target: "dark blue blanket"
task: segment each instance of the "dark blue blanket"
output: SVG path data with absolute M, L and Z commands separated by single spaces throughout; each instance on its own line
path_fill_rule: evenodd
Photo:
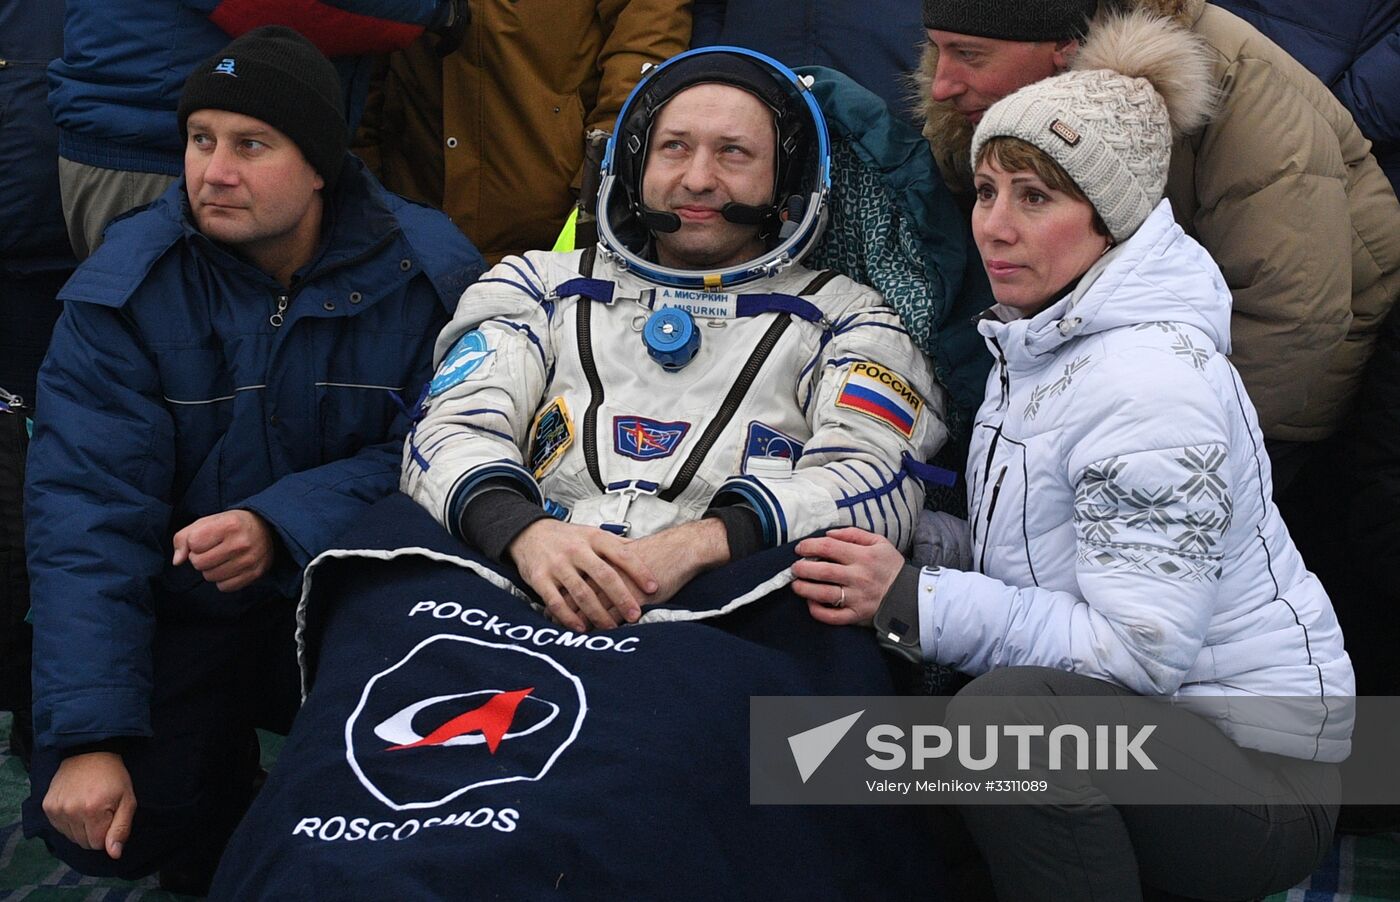
M 216 879 L 212 898 L 695 899 L 777 899 L 938 898 L 941 894 L 932 835 L 921 810 L 895 808 L 750 806 L 748 799 L 748 708 L 750 695 L 891 693 L 890 675 L 869 631 L 822 627 L 785 587 L 713 619 L 646 623 L 579 636 L 560 631 L 520 599 L 469 569 L 477 559 L 402 495 L 381 505 L 362 531 L 347 537 L 346 549 L 399 549 L 389 555 L 322 558 L 311 573 L 302 629 L 310 693 L 270 778 L 230 845 Z M 785 570 L 794 558 L 789 545 L 699 578 L 662 614 L 720 610 Z

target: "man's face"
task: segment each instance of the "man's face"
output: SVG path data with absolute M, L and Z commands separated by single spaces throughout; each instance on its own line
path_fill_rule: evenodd
M 937 66 L 931 87 L 932 99 L 937 102 L 949 102 L 975 126 L 989 106 L 1020 88 L 1048 77 L 1064 69 L 1077 46 L 1077 42 L 1022 42 L 980 37 L 929 29 L 928 39 L 939 50 Z
M 678 215 L 682 224 L 676 232 L 655 234 L 658 262 L 669 267 L 688 269 L 715 269 L 752 260 L 764 251 L 757 226 L 730 223 L 719 212 L 730 201 L 759 206 L 773 202 L 776 140 L 774 117 L 770 109 L 747 91 L 727 85 L 703 84 L 681 91 L 663 107 L 652 130 L 642 184 L 643 201 L 649 208 Z
M 290 239 L 294 244 L 317 238 L 323 181 L 289 137 L 261 120 L 230 111 L 205 109 L 193 112 L 188 119 L 185 170 L 189 203 L 199 230 L 210 238 L 235 247 L 255 258 L 265 254 L 269 248 Z

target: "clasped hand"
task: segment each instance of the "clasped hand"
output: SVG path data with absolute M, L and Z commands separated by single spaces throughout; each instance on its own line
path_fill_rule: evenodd
M 627 540 L 599 528 L 546 519 L 531 524 L 509 545 L 508 552 L 526 583 L 540 596 L 551 620 L 579 633 L 593 627 L 608 629 L 639 620 L 642 606 L 666 602 L 701 571 L 725 562 L 729 556 L 723 523 L 716 519 L 708 519 L 668 529 L 643 539 Z

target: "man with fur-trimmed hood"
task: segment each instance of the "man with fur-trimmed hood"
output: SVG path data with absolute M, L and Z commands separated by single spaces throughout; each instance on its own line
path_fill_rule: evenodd
M 1244 21 L 1201 0 L 922 0 L 928 39 L 921 67 L 927 139 L 954 194 L 969 194 L 972 186 L 969 151 L 973 129 L 989 105 L 1019 88 L 1074 66 L 1080 49 L 1096 41 L 1095 13 L 1113 8 L 1140 9 L 1178 21 L 1208 47 L 1217 97 L 1216 115 L 1205 127 L 1174 138 L 1167 192 L 1177 220 L 1217 261 L 1233 294 L 1232 358 L 1255 404 L 1273 463 L 1276 492 L 1285 488 L 1316 443 L 1336 431 L 1356 390 L 1383 319 L 1400 292 L 1400 205 L 1349 113 L 1313 75 Z

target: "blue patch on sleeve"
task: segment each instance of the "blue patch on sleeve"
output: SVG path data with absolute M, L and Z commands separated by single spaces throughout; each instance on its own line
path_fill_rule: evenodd
M 767 425 L 757 421 L 750 421 L 744 458 L 772 458 L 785 459 L 795 463 L 801 456 L 803 449 L 803 443 Z
M 462 336 L 447 355 L 429 385 L 429 396 L 434 397 L 462 383 L 495 353 L 494 349 L 489 348 L 485 335 L 479 330 L 474 330 Z

